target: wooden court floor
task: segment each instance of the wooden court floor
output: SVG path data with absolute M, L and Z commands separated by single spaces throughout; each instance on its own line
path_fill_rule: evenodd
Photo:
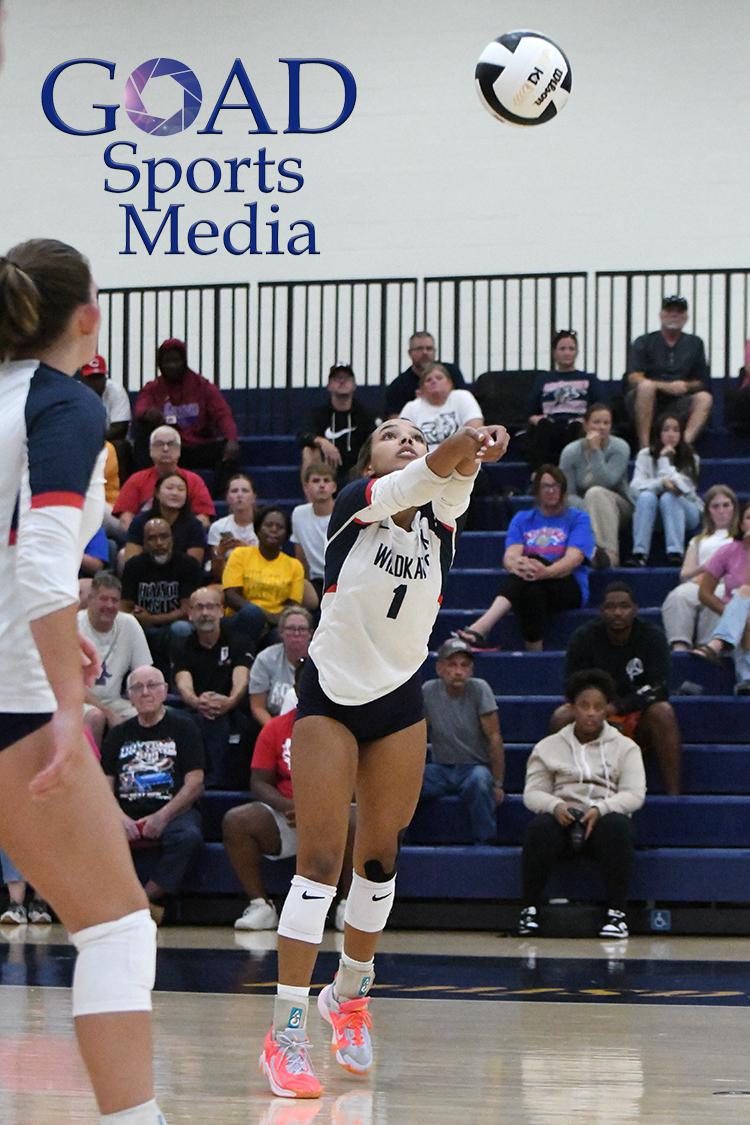
M 345 1075 L 331 1059 L 323 1024 L 311 1005 L 312 1055 L 327 1090 L 320 1102 L 287 1102 L 271 1097 L 256 1067 L 271 1008 L 274 934 L 249 935 L 239 945 L 229 929 L 173 929 L 160 932 L 160 970 L 154 1004 L 159 1098 L 170 1125 L 180 1122 L 237 1125 L 328 1125 L 482 1125 L 492 1123 L 607 1125 L 642 1121 L 662 1125 L 750 1122 L 749 1028 L 750 1024 L 750 941 L 633 938 L 624 947 L 593 941 L 529 941 L 474 934 L 393 933 L 384 938 L 373 1007 L 377 1051 L 375 1072 L 365 1081 Z M 0 932 L 0 1125 L 98 1121 L 70 1029 L 68 989 L 55 983 L 68 977 L 71 960 L 61 928 Z M 338 936 L 324 942 L 326 968 L 333 963 Z

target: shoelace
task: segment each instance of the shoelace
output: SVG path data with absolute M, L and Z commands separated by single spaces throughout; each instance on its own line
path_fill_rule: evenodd
M 278 1033 L 276 1040 L 279 1051 L 280 1058 L 289 1074 L 312 1073 L 309 1058 L 310 1040 L 300 1040 L 290 1037 L 282 1033 Z
M 341 1004 L 342 1012 L 333 1014 L 338 1023 L 337 1032 L 341 1034 L 347 1034 L 350 1038 L 352 1045 L 359 1046 L 364 1043 L 363 1028 L 372 1028 L 372 1018 L 365 1001 L 357 1008 L 347 1009 Z

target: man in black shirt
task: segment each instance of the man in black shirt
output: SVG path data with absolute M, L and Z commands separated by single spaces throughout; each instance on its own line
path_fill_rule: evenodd
M 692 445 L 708 420 L 713 401 L 710 391 L 710 378 L 703 341 L 700 337 L 682 332 L 688 317 L 688 302 L 683 296 L 666 296 L 662 302 L 660 331 L 647 334 L 634 340 L 629 349 L 626 377 L 629 390 L 626 395 L 626 405 L 634 418 L 639 448 L 648 448 L 653 419 L 668 411 L 685 421 L 685 440 Z
M 609 673 L 615 682 L 617 695 L 611 707 L 609 720 L 646 750 L 653 749 L 657 756 L 666 792 L 673 796 L 680 793 L 681 737 L 675 713 L 668 699 L 670 664 L 669 646 L 662 631 L 636 617 L 638 608 L 631 588 L 625 583 L 613 582 L 606 587 L 601 607 L 601 620 L 579 627 L 571 638 L 567 650 L 565 678 L 582 669 L 598 668 Z M 570 706 L 566 703 L 555 711 L 550 725 L 553 733 L 572 720 Z
M 298 440 L 302 448 L 301 470 L 303 474 L 308 464 L 322 460 L 336 472 L 339 489 L 348 483 L 350 471 L 356 463 L 359 452 L 366 439 L 375 427 L 375 417 L 355 397 L 356 380 L 352 367 L 347 364 L 334 364 L 330 370 L 328 381 L 328 401 L 316 408 L 308 419 L 306 428 L 298 433 Z
M 248 789 L 251 752 L 251 721 L 247 712 L 249 668 L 253 658 L 235 636 L 229 636 L 223 616 L 224 598 L 220 586 L 200 587 L 190 597 L 189 618 L 194 630 L 174 651 L 173 664 L 176 687 L 202 734 L 207 758 L 207 788 Z
M 204 755 L 199 732 L 189 717 L 164 707 L 167 685 L 160 671 L 152 666 L 142 666 L 131 672 L 127 682 L 128 695 L 138 714 L 108 731 L 102 750 L 102 767 L 109 780 L 121 810 L 124 830 L 132 847 L 160 846 L 160 854 L 145 887 L 155 921 L 160 922 L 164 912 L 162 901 L 165 895 L 177 893 L 189 862 L 202 842 L 201 818 L 195 806 L 203 791 L 204 773 Z
M 434 365 L 436 358 L 435 340 L 431 334 L 425 331 L 415 332 L 409 339 L 408 348 L 411 365 L 387 386 L 385 395 L 384 418 L 399 417 L 404 405 L 414 399 L 418 391 L 421 375 Z M 457 365 L 441 361 L 451 375 L 454 389 L 467 386 Z
M 203 572 L 197 561 L 190 556 L 174 551 L 172 533 L 165 519 L 157 518 L 146 522 L 143 531 L 143 554 L 135 556 L 125 564 L 122 577 L 122 611 L 134 615 L 144 629 L 155 664 L 168 676 L 169 672 L 169 645 L 189 634 L 191 630 L 187 620 L 189 596 L 203 583 Z

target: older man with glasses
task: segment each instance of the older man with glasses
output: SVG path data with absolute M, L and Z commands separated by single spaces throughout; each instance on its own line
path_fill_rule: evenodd
M 205 760 L 200 734 L 190 717 L 165 707 L 167 685 L 161 671 L 151 666 L 142 666 L 131 672 L 127 682 L 128 696 L 136 712 L 135 716 L 109 731 L 102 752 L 102 767 L 109 780 L 121 811 L 123 827 L 132 848 L 159 847 L 159 853 L 145 887 L 154 920 L 159 924 L 164 917 L 165 897 L 178 893 L 188 866 L 203 840 L 200 814 L 195 806 L 203 791 Z
M 187 485 L 188 499 L 193 512 L 207 528 L 216 512 L 208 490 L 202 478 L 196 473 L 179 466 L 182 445 L 180 435 L 174 427 L 163 425 L 154 430 L 150 436 L 149 449 L 153 467 L 139 471 L 131 475 L 122 487 L 113 508 L 113 515 L 118 517 L 122 526 L 126 531 L 136 514 L 151 503 L 157 481 L 162 477 L 179 470 Z

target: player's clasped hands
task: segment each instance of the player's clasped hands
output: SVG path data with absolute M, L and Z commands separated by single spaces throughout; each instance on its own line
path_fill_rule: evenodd
M 485 425 L 479 428 L 463 427 L 460 432 L 471 436 L 475 444 L 475 450 L 474 455 L 478 463 L 493 463 L 499 461 L 506 453 L 510 439 L 510 435 L 504 426 L 498 425 Z

